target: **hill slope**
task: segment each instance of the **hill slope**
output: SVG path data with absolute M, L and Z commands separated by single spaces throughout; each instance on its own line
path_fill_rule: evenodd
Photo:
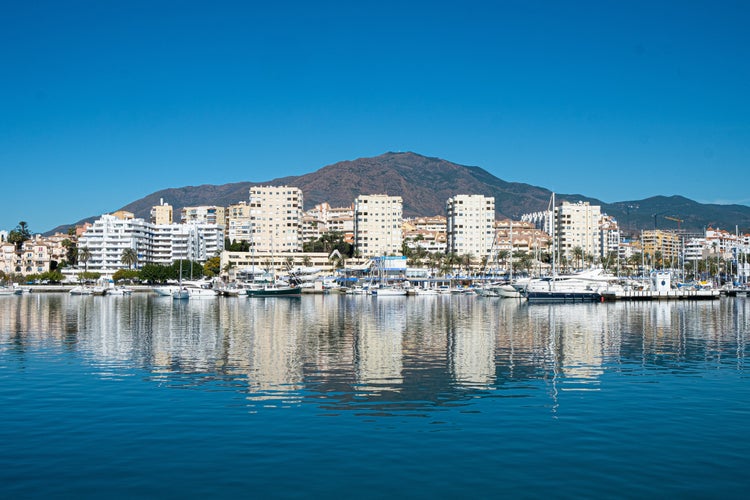
M 158 191 L 122 207 L 139 217 L 148 218 L 150 209 L 162 199 L 173 206 L 177 215 L 183 206 L 200 205 L 217 205 L 226 206 L 248 199 L 248 189 L 253 185 L 289 185 L 302 188 L 306 210 L 326 200 L 333 206 L 349 206 L 359 194 L 379 194 L 398 195 L 403 198 L 405 217 L 444 214 L 446 199 L 457 194 L 481 194 L 495 197 L 497 217 L 519 218 L 521 214 L 546 209 L 551 196 L 550 190 L 522 183 L 505 182 L 479 167 L 458 165 L 449 161 L 408 153 L 388 153 L 375 157 L 338 162 L 305 175 L 279 178 L 261 183 L 244 182 L 221 185 L 189 186 Z M 680 196 L 659 196 L 642 200 L 607 203 L 581 195 L 556 194 L 557 201 L 585 201 L 602 206 L 602 211 L 616 217 L 623 228 L 635 230 L 645 228 L 676 228 L 676 222 L 663 218 L 668 216 L 684 219 L 680 227 L 691 230 L 701 230 L 708 225 L 733 229 L 736 224 L 746 231 L 750 231 L 750 207 L 738 205 L 711 205 L 701 204 Z

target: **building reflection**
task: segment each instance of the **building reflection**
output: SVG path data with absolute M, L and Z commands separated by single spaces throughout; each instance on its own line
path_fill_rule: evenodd
M 750 329 L 750 301 L 744 297 L 711 302 L 682 302 L 533 305 L 515 301 L 475 297 L 430 297 L 384 298 L 338 296 L 306 296 L 299 299 L 226 299 L 179 301 L 142 294 L 129 297 L 73 297 L 66 294 L 35 294 L 0 298 L 0 350 L 17 357 L 38 348 L 54 348 L 72 352 L 102 368 L 101 373 L 142 368 L 161 383 L 200 388 L 213 384 L 242 394 L 248 405 L 286 405 L 314 399 L 323 408 L 388 411 L 400 411 L 460 403 L 488 390 L 501 397 L 530 384 L 547 388 L 556 404 L 564 391 L 597 389 L 603 374 L 610 370 L 682 368 L 693 363 L 725 363 L 727 359 L 743 369 L 747 333 Z

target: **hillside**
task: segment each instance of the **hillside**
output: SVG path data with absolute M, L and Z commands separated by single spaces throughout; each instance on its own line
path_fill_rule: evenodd
M 183 206 L 198 205 L 217 205 L 226 206 L 247 199 L 250 185 L 288 185 L 302 188 L 306 210 L 326 200 L 333 206 L 349 206 L 359 194 L 377 194 L 400 195 L 404 200 L 404 217 L 440 214 L 444 212 L 446 199 L 457 194 L 481 194 L 495 197 L 497 216 L 517 218 L 524 213 L 547 209 L 551 192 L 544 188 L 522 183 L 505 182 L 479 167 L 459 165 L 439 158 L 432 158 L 408 152 L 404 153 L 388 153 L 375 157 L 338 162 L 304 175 L 279 178 L 262 182 L 245 182 L 220 185 L 191 186 L 161 190 L 133 202 L 121 208 L 147 219 L 151 208 L 162 199 L 173 206 L 177 215 Z M 636 230 L 654 228 L 676 228 L 677 223 L 664 217 L 682 218 L 681 227 L 690 230 L 701 230 L 707 226 L 732 229 L 737 225 L 745 231 L 750 231 L 750 207 L 738 205 L 713 205 L 701 204 L 680 196 L 659 196 L 641 200 L 607 203 L 584 196 L 557 193 L 557 201 L 588 201 L 602 206 L 602 211 L 616 217 L 624 229 Z

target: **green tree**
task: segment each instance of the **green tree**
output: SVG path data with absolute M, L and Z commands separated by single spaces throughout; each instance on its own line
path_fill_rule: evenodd
M 136 280 L 140 278 L 140 273 L 138 270 L 126 269 L 119 269 L 113 274 L 112 278 L 115 282 L 124 281 L 132 281 Z
M 203 268 L 203 272 L 206 277 L 211 278 L 219 275 L 221 271 L 221 259 L 218 255 L 214 257 L 210 258 L 204 263 Z
M 16 228 L 11 231 L 8 235 L 8 242 L 13 243 L 16 247 L 16 251 L 20 253 L 23 243 L 31 238 L 31 234 L 25 221 L 20 221 Z
M 133 248 L 125 248 L 122 253 L 121 258 L 121 262 L 126 265 L 130 269 L 132 269 L 133 265 L 137 264 L 138 260 L 138 256 L 136 250 Z
M 83 262 L 84 266 L 84 272 L 87 272 L 87 263 L 90 259 L 91 257 L 91 253 L 88 247 L 83 247 L 78 250 L 78 260 L 79 262 Z

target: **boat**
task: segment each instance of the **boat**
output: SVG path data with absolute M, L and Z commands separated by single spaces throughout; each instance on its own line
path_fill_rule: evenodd
M 163 296 L 170 297 L 176 291 L 181 288 L 177 285 L 166 285 L 164 286 L 154 287 L 152 290 L 159 296 Z
M 106 295 L 107 291 L 106 287 L 98 286 L 93 286 L 79 285 L 72 288 L 69 292 L 72 295 L 96 295 L 101 296 Z
M 514 284 L 513 277 L 513 224 L 511 220 L 510 227 L 510 245 L 509 276 L 509 282 L 495 287 L 495 291 L 500 298 L 522 298 L 522 293 L 520 288 Z
M 4 296 L 17 295 L 22 293 L 20 289 L 13 288 L 7 287 L 0 287 L 0 296 Z
M 176 289 L 172 291 L 171 295 L 174 300 L 184 300 L 189 299 L 190 295 L 186 287 L 183 286 L 182 281 L 182 259 L 180 259 L 179 272 L 179 285 Z M 191 264 L 191 271 L 192 269 L 192 262 Z
M 283 285 L 274 283 L 251 287 L 246 289 L 246 293 L 248 297 L 300 297 L 302 292 L 300 286 L 287 284 Z
M 190 299 L 205 299 L 216 298 L 218 295 L 217 291 L 211 288 L 199 286 L 187 286 L 183 289 L 187 291 L 187 292 Z
M 372 288 L 371 289 L 372 294 L 379 297 L 390 296 L 407 296 L 407 290 L 403 287 L 391 285 L 380 285 Z
M 603 277 L 601 269 L 593 269 L 565 275 L 558 275 L 556 271 L 556 250 L 553 246 L 552 257 L 552 272 L 550 276 L 529 280 L 526 284 L 523 294 L 527 301 L 532 302 L 602 302 L 602 296 L 599 289 L 611 282 L 611 277 Z M 555 199 L 556 194 L 552 193 L 549 209 L 551 216 L 551 240 L 555 247 L 555 223 L 554 219 Z

